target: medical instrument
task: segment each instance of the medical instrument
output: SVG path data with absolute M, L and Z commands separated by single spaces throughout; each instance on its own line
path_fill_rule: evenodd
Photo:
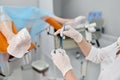
M 96 23 L 92 23 L 90 24 L 86 24 L 85 26 L 85 30 L 86 40 L 89 42 L 93 41 L 92 40 L 92 33 L 96 31 L 96 28 L 95 30 Z
M 86 24 L 81 24 L 74 28 L 79 29 L 85 31 L 86 40 L 89 42 L 93 41 L 92 40 L 92 33 L 95 32 L 96 32 L 96 28 L 94 27 L 96 27 L 96 23 L 84 23 Z
M 51 36 L 55 37 L 57 36 L 49 32 L 46 33 Z
M 60 38 L 60 48 L 63 49 L 63 41 L 65 36 L 62 34 L 62 36 Z M 63 31 L 65 31 L 65 27 L 66 25 L 64 23 L 63 27 Z
M 82 64 L 82 71 L 81 76 L 82 74 L 82 80 L 86 80 L 85 79 L 87 75 L 88 63 L 88 61 L 86 59 Z
M 91 28 L 96 27 L 96 23 L 89 23 L 91 24 L 85 23 L 87 24 L 80 24 L 75 27 L 75 29 L 81 29 L 90 30 L 87 28 Z M 91 30 L 90 32 L 95 32 Z
M 62 34 L 62 36 L 60 38 L 60 42 L 59 45 L 60 43 L 60 48 L 63 49 L 63 41 L 65 36 Z M 65 31 L 65 23 L 63 26 L 63 31 Z M 54 53 L 56 53 L 56 50 L 54 50 Z

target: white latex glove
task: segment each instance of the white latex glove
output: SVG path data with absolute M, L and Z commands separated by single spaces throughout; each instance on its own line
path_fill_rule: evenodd
M 82 33 L 80 33 L 73 28 L 69 25 L 66 25 L 65 28 L 65 30 L 62 28 L 55 32 L 54 35 L 60 34 L 60 36 L 63 36 L 64 35 L 69 37 L 75 40 L 75 42 L 79 43 L 80 42 L 81 42 L 83 38 L 81 34 Z
M 51 52 L 52 59 L 54 64 L 58 67 L 58 68 L 62 73 L 64 77 L 65 75 L 68 71 L 72 69 L 72 68 L 69 57 L 68 56 L 65 51 L 66 50 L 61 49 L 57 49 L 55 52 L 57 53 L 54 53 L 54 50 L 52 51 Z

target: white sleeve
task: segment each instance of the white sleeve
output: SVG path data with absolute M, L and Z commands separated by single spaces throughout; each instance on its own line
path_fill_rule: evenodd
M 112 55 L 116 55 L 112 53 L 116 53 L 117 49 L 116 48 L 115 43 L 113 44 L 103 48 L 97 48 L 93 46 L 92 47 L 89 54 L 86 58 L 86 59 L 91 61 L 95 63 L 100 63 L 107 58 Z

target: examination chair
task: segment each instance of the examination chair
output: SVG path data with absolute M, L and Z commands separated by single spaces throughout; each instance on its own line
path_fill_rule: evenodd
M 7 53 L 7 48 L 9 44 L 7 42 L 6 38 L 3 36 L 5 35 L 0 32 L 0 54 L 2 55 L 9 55 L 9 58 L 5 60 L 2 60 L 5 62 L 0 61 L 3 63 L 5 63 L 3 67 L 3 65 L 0 65 L 0 75 L 4 77 L 9 76 L 13 71 L 10 70 L 10 67 L 8 61 L 9 63 L 9 59 L 13 58 L 15 58 Z M 17 34 L 18 30 L 17 30 L 15 25 L 13 21 L 12 23 L 12 27 L 13 33 Z M 35 48 L 35 46 L 32 42 L 31 45 L 29 49 L 27 50 L 29 51 Z M 7 57 L 8 56 L 6 56 L 6 57 Z M 1 63 L 0 62 L 0 64 L 1 64 Z
M 9 44 L 8 43 L 6 39 L 2 33 L 0 31 L 0 53 L 5 54 L 7 53 L 7 48 Z M 18 32 L 18 30 L 17 30 L 15 25 L 13 21 L 12 23 L 12 27 L 13 33 L 17 34 Z M 36 47 L 35 46 L 32 42 L 31 45 L 29 49 L 27 50 L 30 50 Z
M 35 60 L 37 61 L 33 61 L 31 65 L 32 65 L 32 71 L 34 76 L 33 77 L 34 80 L 46 80 L 47 76 L 46 72 L 49 70 L 49 65 L 46 61 L 40 60 Z M 45 18 L 45 22 L 47 22 L 50 26 L 54 27 L 55 30 L 57 30 L 61 28 L 63 26 L 60 24 L 51 17 L 47 16 Z M 48 34 L 49 35 L 50 35 L 49 31 Z

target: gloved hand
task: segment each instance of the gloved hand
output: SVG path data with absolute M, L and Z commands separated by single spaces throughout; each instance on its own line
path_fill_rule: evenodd
M 75 40 L 75 42 L 79 43 L 80 42 L 81 42 L 83 38 L 81 34 L 82 33 L 80 33 L 73 28 L 69 25 L 67 25 L 66 24 L 65 29 L 64 31 L 64 27 L 55 32 L 54 35 L 60 34 L 60 36 L 63 36 L 64 35 L 69 37 Z
M 64 77 L 65 75 L 68 71 L 72 69 L 72 68 L 69 57 L 68 56 L 65 51 L 66 50 L 60 49 L 55 50 L 57 51 L 52 50 L 54 51 L 51 51 L 51 54 L 53 62 L 58 68 L 62 73 Z M 55 52 L 55 53 L 54 54 L 54 52 Z

